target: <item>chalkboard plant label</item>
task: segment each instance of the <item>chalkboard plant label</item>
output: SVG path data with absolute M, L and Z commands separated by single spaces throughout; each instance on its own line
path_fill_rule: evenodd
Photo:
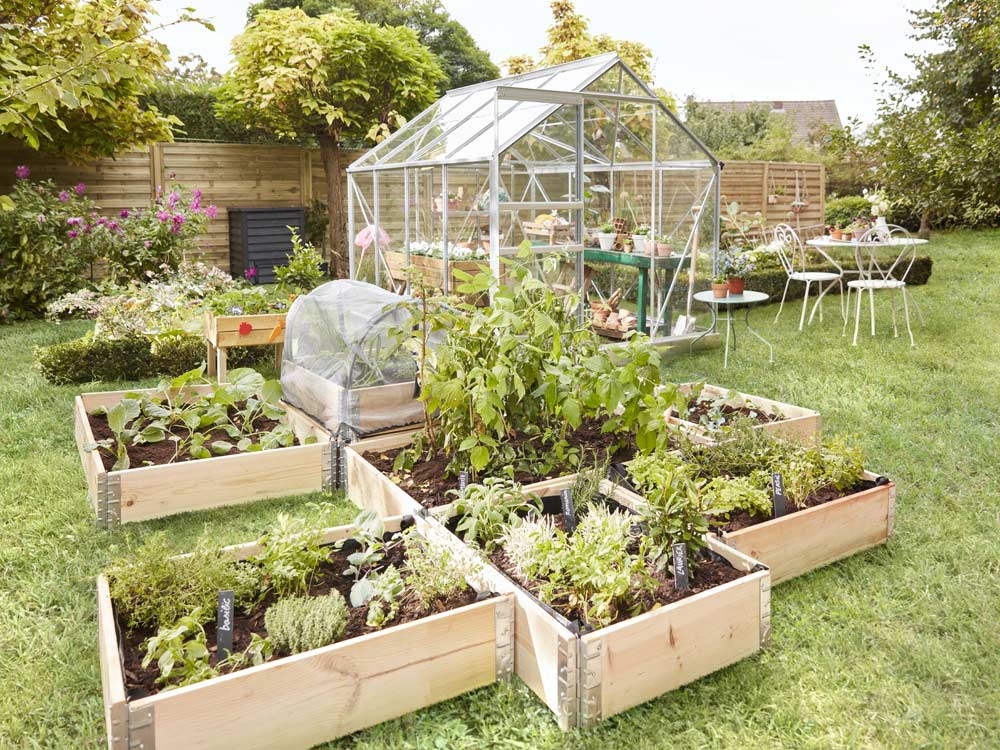
M 216 625 L 216 636 L 217 650 L 220 657 L 227 658 L 232 652 L 233 645 L 234 613 L 234 590 L 225 590 L 218 593 L 218 599 Z
M 571 534 L 575 530 L 577 521 L 576 517 L 576 513 L 572 497 L 572 490 L 569 488 L 565 488 L 560 491 L 561 508 L 566 532 Z
M 672 549 L 674 580 L 675 588 L 680 591 L 690 589 L 689 573 L 689 569 L 687 557 L 687 545 L 684 542 L 672 544 Z
M 786 499 L 782 474 L 775 471 L 772 475 L 772 494 L 773 514 L 775 518 L 784 516 L 786 512 Z

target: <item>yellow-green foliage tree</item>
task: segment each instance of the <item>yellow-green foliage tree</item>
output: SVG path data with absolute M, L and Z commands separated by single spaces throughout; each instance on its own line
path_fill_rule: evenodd
M 331 272 L 336 276 L 344 275 L 343 252 L 345 247 L 341 149 L 345 142 L 378 141 L 434 101 L 443 74 L 433 54 L 419 43 L 414 32 L 408 28 L 379 26 L 358 20 L 352 12 L 340 11 L 312 18 L 298 8 L 261 12 L 232 45 L 236 65 L 224 80 L 219 107 L 222 114 L 242 119 L 247 125 L 261 127 L 282 137 L 313 136 L 318 140 L 324 166 L 330 222 Z
M 149 37 L 151 5 L 147 0 L 4 0 L 0 5 L 0 133 L 37 149 L 81 159 L 107 155 L 149 142 L 171 139 L 171 126 L 177 119 L 163 115 L 154 107 L 144 106 L 139 98 L 166 69 L 167 47 Z M 185 12 L 180 18 L 156 28 L 184 21 L 199 21 Z

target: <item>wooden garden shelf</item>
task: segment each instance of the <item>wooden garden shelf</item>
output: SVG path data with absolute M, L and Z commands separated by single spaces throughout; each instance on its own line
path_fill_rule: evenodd
M 783 418 L 778 421 L 759 425 L 756 427 L 776 436 L 810 445 L 817 445 L 821 439 L 822 421 L 819 412 L 801 407 L 772 400 L 713 385 L 705 385 L 701 392 L 702 397 L 731 399 L 748 402 L 766 412 L 783 414 Z M 702 442 L 714 442 L 713 431 L 702 425 L 682 419 L 674 414 L 668 417 L 668 421 Z M 682 393 L 689 394 L 693 391 L 694 383 L 686 383 L 679 386 Z
M 460 608 L 174 690 L 135 700 L 127 700 L 115 618 L 107 581 L 102 574 L 97 581 L 99 647 L 109 750 L 191 750 L 226 750 L 305 749 L 509 677 L 513 644 L 513 596 L 503 594 Z M 226 548 L 234 558 L 245 559 L 260 551 L 255 544 Z M 326 531 L 327 542 L 349 537 L 356 529 L 340 527 Z M 399 529 L 399 518 L 386 521 L 387 529 Z M 418 525 L 425 529 L 427 522 L 417 518 Z
M 204 336 L 207 342 L 207 363 L 209 376 L 217 376 L 218 382 L 225 382 L 227 374 L 227 350 L 231 347 L 274 345 L 276 366 L 280 370 L 284 339 L 285 313 L 232 316 L 218 316 L 211 312 L 206 312 L 204 319 Z M 241 326 L 249 325 L 251 329 L 246 333 L 240 333 Z
M 307 415 L 289 404 L 282 403 L 288 423 L 301 441 L 312 435 L 317 438 L 315 443 L 268 450 L 115 471 L 106 471 L 97 451 L 86 451 L 83 446 L 95 441 L 87 415 L 99 406 L 112 407 L 126 395 L 126 391 L 84 393 L 76 397 L 74 408 L 76 442 L 87 480 L 89 501 L 95 510 L 98 526 L 111 529 L 121 523 L 146 520 L 185 512 L 330 489 L 333 484 L 333 449 L 329 433 Z M 211 393 L 213 386 L 192 386 L 192 392 Z

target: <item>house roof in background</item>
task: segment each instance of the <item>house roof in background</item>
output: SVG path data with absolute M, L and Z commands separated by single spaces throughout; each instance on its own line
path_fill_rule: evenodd
M 768 107 L 771 113 L 782 114 L 791 120 L 793 141 L 799 143 L 809 143 L 810 134 L 819 125 L 830 125 L 838 128 L 843 126 L 835 100 L 762 100 L 760 101 L 728 101 L 712 102 L 708 101 L 698 102 L 698 106 L 726 111 L 737 112 L 747 111 L 752 107 Z

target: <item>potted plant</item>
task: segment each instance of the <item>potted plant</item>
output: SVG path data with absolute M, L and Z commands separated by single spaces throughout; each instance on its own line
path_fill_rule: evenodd
M 728 296 L 729 292 L 729 288 L 728 281 L 725 275 L 720 273 L 712 278 L 711 283 L 712 292 L 715 298 L 724 298 Z
M 633 247 L 633 252 L 640 254 L 646 254 L 651 231 L 649 226 L 641 223 L 631 235 Z
M 835 224 L 829 226 L 829 235 L 833 240 L 838 241 L 842 241 L 843 237 L 843 233 L 841 227 Z
M 739 246 L 732 246 L 723 252 L 720 264 L 721 270 L 728 280 L 729 292 L 733 295 L 743 294 L 745 277 L 753 271 L 756 265 L 757 259 L 756 251 L 745 249 Z
M 657 235 L 655 239 L 655 252 L 657 257 L 670 257 L 672 248 L 669 237 L 666 235 Z
M 609 222 L 602 225 L 599 230 L 597 237 L 600 249 L 606 251 L 613 250 L 617 237 L 617 230 L 614 224 Z

